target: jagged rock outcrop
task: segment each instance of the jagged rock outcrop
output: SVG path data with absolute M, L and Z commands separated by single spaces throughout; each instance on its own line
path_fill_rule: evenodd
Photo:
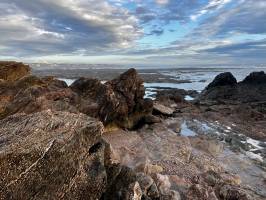
M 30 70 L 31 71 L 29 66 L 19 62 L 15 62 L 9 61 L 11 62 L 5 61 L 0 61 L 0 80 L 11 81 L 15 81 L 25 76 L 30 74 Z
M 122 74 L 116 79 L 109 81 L 104 84 L 100 81 L 96 79 L 91 79 L 81 78 L 76 81 L 69 88 L 64 82 L 51 77 L 38 77 L 29 75 L 23 77 L 18 80 L 0 82 L 0 119 L 16 113 L 33 113 L 48 109 L 59 111 L 67 111 L 75 113 L 80 112 L 99 119 L 106 125 L 123 127 L 124 128 L 132 128 L 137 125 L 140 121 L 145 121 L 145 116 L 151 113 L 153 104 L 151 100 L 145 100 L 143 97 L 145 92 L 143 84 L 143 81 L 137 73 L 135 69 L 131 69 Z
M 0 83 L 0 119 L 2 119 L 13 114 L 18 113 L 25 113 L 29 114 L 49 109 L 57 111 L 79 112 L 75 105 L 77 104 L 79 99 L 77 94 L 75 94 L 72 90 L 68 88 L 65 82 L 56 79 L 52 77 L 47 77 L 41 78 L 34 76 L 26 76 L 16 81 Z
M 103 84 L 99 80 L 95 79 L 87 79 L 83 78 L 79 79 L 73 83 L 70 87 L 71 89 L 82 97 L 82 102 L 79 106 L 80 111 L 89 115 L 94 115 L 95 117 L 99 117 L 102 122 L 106 125 L 112 124 L 127 128 L 132 128 L 147 114 L 151 113 L 152 109 L 152 101 L 143 99 L 145 91 L 143 81 L 137 73 L 135 69 L 130 69 L 115 79 L 107 82 Z
M 0 199 L 89 199 L 94 200 L 100 198 L 106 187 L 107 176 L 104 164 L 104 143 L 101 142 L 101 135 L 103 131 L 103 124 L 83 114 L 73 114 L 65 112 L 53 112 L 48 110 L 41 112 L 27 115 L 25 114 L 17 114 L 0 121 Z
M 233 103 L 231 102 L 240 103 L 266 102 L 266 74 L 263 72 L 254 72 L 249 75 L 242 81 L 238 83 L 231 73 L 224 73 L 217 76 L 212 83 L 210 83 L 200 95 L 199 100 L 200 102 L 213 101 L 218 102 L 222 102 Z

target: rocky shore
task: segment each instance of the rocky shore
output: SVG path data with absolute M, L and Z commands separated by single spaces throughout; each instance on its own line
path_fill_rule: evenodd
M 266 74 L 262 72 L 253 72 L 239 83 L 231 73 L 220 74 L 201 93 L 177 89 L 160 90 L 154 100 L 144 98 L 145 90 L 142 78 L 135 69 L 130 69 L 117 77 L 104 83 L 94 78 L 80 78 L 70 85 L 51 76 L 36 76 L 31 74 L 30 67 L 21 63 L 0 61 L 0 199 L 39 199 L 142 200 L 262 200 L 266 197 Z M 196 97 L 193 101 L 184 100 L 186 95 Z

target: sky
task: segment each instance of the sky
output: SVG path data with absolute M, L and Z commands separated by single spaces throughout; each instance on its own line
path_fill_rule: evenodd
M 26 62 L 49 63 L 72 63 L 105 64 L 139 65 L 150 66 L 189 66 L 212 65 L 252 65 L 261 66 L 266 64 L 266 0 L 0 0 L 0 60 L 17 60 Z

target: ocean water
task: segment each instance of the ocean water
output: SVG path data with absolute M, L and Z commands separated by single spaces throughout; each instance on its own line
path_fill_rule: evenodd
M 152 78 L 153 82 L 145 82 L 144 85 L 146 89 L 146 93 L 145 97 L 153 99 L 157 91 L 162 89 L 171 88 L 175 88 L 189 90 L 196 90 L 200 92 L 219 74 L 225 72 L 231 72 L 235 76 L 238 81 L 242 81 L 246 76 L 252 72 L 257 71 L 266 71 L 266 67 L 237 68 L 226 68 L 187 68 L 165 69 L 153 69 L 155 70 L 149 69 L 150 70 L 140 69 L 139 72 L 141 74 L 145 74 L 145 76 L 157 77 L 157 79 L 153 79 Z M 60 78 L 64 81 L 70 86 L 76 79 L 66 79 Z M 185 99 L 192 100 L 194 99 L 188 96 Z M 111 69 L 106 69 L 109 70 Z

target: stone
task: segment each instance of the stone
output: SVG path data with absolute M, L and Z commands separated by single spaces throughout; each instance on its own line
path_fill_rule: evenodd
M 74 82 L 70 87 L 73 91 L 79 94 L 83 99 L 82 103 L 80 105 L 80 111 L 89 115 L 94 114 L 106 125 L 117 125 L 124 128 L 132 128 L 138 124 L 142 119 L 143 117 L 152 112 L 152 100 L 147 99 L 143 99 L 145 91 L 143 81 L 138 74 L 135 69 L 130 69 L 122 74 L 117 78 L 113 80 L 107 82 L 103 84 L 97 79 L 89 79 L 81 78 Z M 95 104 L 93 111 L 89 108 L 92 103 Z
M 133 196 L 134 198 L 135 190 L 139 190 L 138 188 L 139 184 L 135 182 L 137 182 L 136 173 L 131 169 L 129 167 L 117 165 L 114 165 L 108 168 L 107 169 L 107 175 L 108 185 L 107 189 L 104 194 L 103 193 L 102 199 L 106 200 L 127 199 L 131 199 Z
M 150 176 L 146 175 L 143 173 L 137 173 L 137 180 L 140 186 L 143 193 L 143 195 L 147 196 L 152 199 L 155 199 L 159 197 L 159 192 L 156 185 L 155 184 L 153 180 Z
M 37 112 L 48 109 L 56 111 L 67 111 L 77 113 L 79 109 L 75 108 L 78 103 L 79 99 L 77 95 L 72 90 L 68 88 L 65 82 L 58 80 L 52 77 L 47 77 L 41 78 L 34 76 L 26 76 L 16 81 L 4 83 L 5 84 L 0 85 L 0 119 L 2 119 L 13 114 L 18 113 L 26 113 L 28 114 Z
M 161 166 L 157 165 L 150 164 L 146 162 L 147 163 L 142 163 L 138 165 L 135 169 L 136 172 L 143 172 L 148 175 L 157 174 L 163 172 L 163 168 Z
M 264 72 L 254 72 L 249 75 L 242 81 L 238 83 L 236 81 L 232 74 L 227 72 L 228 73 L 223 73 L 217 76 L 203 91 L 199 96 L 197 100 L 202 104 L 209 102 L 215 102 L 215 104 L 225 104 L 223 103 L 232 104 L 262 102 L 266 102 L 266 76 Z
M 151 124 L 160 123 L 161 121 L 162 120 L 158 117 L 151 114 L 148 115 L 143 118 L 145 119 L 143 119 L 145 124 Z
M 186 200 L 218 200 L 214 192 L 211 188 L 198 184 L 193 184 L 188 190 L 188 192 L 184 195 L 186 196 Z
M 29 66 L 19 62 L 5 61 L 0 61 L 0 79 L 7 81 L 15 81 L 25 76 L 30 74 L 31 70 Z
M 227 72 L 223 73 L 222 73 L 216 76 L 212 82 L 208 85 L 206 89 L 208 90 L 208 89 L 220 86 L 225 86 L 229 85 L 230 86 L 235 85 L 237 84 L 237 80 L 236 79 L 232 74 L 233 73 Z
M 124 198 L 122 199 L 129 200 L 141 200 L 142 198 L 142 193 L 141 188 L 138 182 L 133 182 L 135 183 L 131 183 L 128 187 Z
M 242 82 L 244 84 L 266 84 L 266 75 L 264 71 L 260 71 L 262 72 L 253 72 L 248 75 Z
M 164 105 L 157 102 L 155 102 L 153 106 L 153 112 L 156 114 L 160 114 L 169 116 L 173 115 L 173 114 L 175 110 L 172 108 L 164 106 Z
M 103 124 L 83 114 L 73 114 L 66 112 L 52 112 L 48 110 L 28 115 L 24 114 L 16 114 L 8 117 L 0 121 L 0 177 L 0 199 L 99 199 L 104 191 L 106 187 L 107 176 L 104 164 L 104 145 L 101 141 L 101 136 L 103 132 Z
M 219 194 L 222 199 L 229 200 L 251 200 L 252 198 L 244 191 L 238 187 L 236 186 L 229 185 L 225 185 L 221 187 L 220 190 Z

